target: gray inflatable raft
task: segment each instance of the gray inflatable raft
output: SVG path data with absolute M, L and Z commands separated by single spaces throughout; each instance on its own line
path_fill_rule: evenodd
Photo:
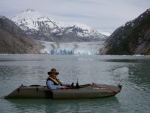
M 47 87 L 45 86 L 35 85 L 27 86 L 23 86 L 23 85 L 16 89 L 11 93 L 3 98 L 8 99 L 85 99 L 100 98 L 105 97 L 114 96 L 121 91 L 122 86 L 120 85 L 116 86 L 106 85 L 99 84 L 95 87 L 94 87 L 87 85 L 82 85 L 78 88 L 63 89 L 51 90 L 47 89 Z

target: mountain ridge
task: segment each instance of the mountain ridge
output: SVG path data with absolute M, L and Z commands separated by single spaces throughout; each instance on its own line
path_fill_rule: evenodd
M 55 21 L 49 17 L 42 14 L 38 12 L 31 9 L 27 9 L 29 10 L 24 11 L 12 19 L 17 25 L 21 27 L 21 29 L 25 31 L 28 35 L 34 37 L 34 39 L 46 41 L 66 42 L 78 41 L 81 42 L 92 41 L 96 41 L 105 40 L 107 36 L 103 35 L 102 34 L 86 25 L 78 23 L 68 22 L 69 23 L 59 22 Z
M 107 38 L 104 45 L 106 46 L 100 50 L 100 54 L 122 55 L 126 55 L 141 54 L 147 55 L 150 54 L 150 9 L 147 9 L 146 11 L 133 20 L 131 21 L 129 21 L 124 25 L 118 28 L 113 32 L 111 36 Z

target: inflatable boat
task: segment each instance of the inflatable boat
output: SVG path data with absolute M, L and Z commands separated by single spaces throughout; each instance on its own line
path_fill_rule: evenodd
M 46 87 L 47 86 L 36 85 L 26 86 L 22 85 L 16 89 L 8 95 L 3 98 L 6 99 L 89 99 L 98 98 L 114 96 L 121 91 L 122 87 L 121 85 L 115 86 L 110 85 L 98 84 L 93 86 L 88 84 L 84 85 L 80 85 L 79 87 L 72 87 L 67 89 L 63 89 L 51 90 Z

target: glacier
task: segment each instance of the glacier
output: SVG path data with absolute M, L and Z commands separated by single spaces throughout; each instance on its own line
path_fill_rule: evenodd
M 54 55 L 98 55 L 99 53 L 100 48 L 102 48 L 104 43 L 104 41 L 90 42 L 73 42 L 63 43 L 51 42 L 41 41 L 41 43 L 44 47 L 45 48 L 41 50 L 41 53 L 45 54 Z

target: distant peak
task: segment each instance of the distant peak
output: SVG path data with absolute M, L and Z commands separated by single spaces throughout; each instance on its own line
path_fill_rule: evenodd
M 34 12 L 35 10 L 29 8 L 29 9 L 26 10 L 26 12 Z

